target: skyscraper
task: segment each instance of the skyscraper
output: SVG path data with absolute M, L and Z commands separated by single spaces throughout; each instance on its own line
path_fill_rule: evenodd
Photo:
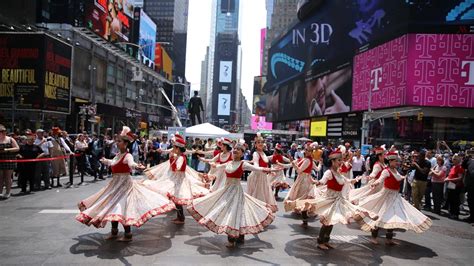
M 209 53 L 209 47 L 207 47 L 206 50 L 206 54 L 204 59 L 201 63 L 201 80 L 199 93 L 202 99 L 203 105 L 205 105 L 206 107 L 207 101 L 207 83 L 208 85 L 207 78 L 208 74 L 207 73 L 208 69 Z M 208 120 L 207 113 L 207 107 L 203 116 L 206 121 Z
M 208 121 L 220 126 L 224 127 L 232 125 L 235 121 L 237 117 L 237 111 L 240 92 L 240 74 L 241 60 L 239 32 L 239 24 L 240 0 L 213 0 L 212 5 L 211 30 L 210 34 L 211 38 L 210 42 L 209 51 L 207 89 L 207 105 Z
M 267 18 L 267 28 L 263 58 L 262 75 L 266 75 L 268 66 L 268 50 L 270 49 L 272 42 L 283 34 L 292 25 L 297 22 L 297 8 L 298 0 L 266 0 Z
M 189 0 L 146 0 L 144 3 L 144 10 L 157 25 L 157 42 L 161 42 L 162 45 L 171 56 L 174 63 L 174 67 L 173 72 L 175 77 L 181 77 L 181 83 L 185 81 L 185 73 L 186 51 L 188 14 Z

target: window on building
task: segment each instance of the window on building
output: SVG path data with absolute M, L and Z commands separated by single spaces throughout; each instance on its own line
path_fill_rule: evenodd
M 114 75 L 115 70 L 115 66 L 111 64 L 108 64 L 107 69 L 107 75 L 111 77 L 114 77 L 115 73 Z
M 106 103 L 109 104 L 113 104 L 115 103 L 115 99 L 114 90 L 115 92 L 114 84 L 109 82 L 108 84 L 107 82 L 106 97 Z
M 115 94 L 116 92 L 116 101 L 119 102 L 123 101 L 123 87 L 119 86 L 117 86 L 116 89 Z
M 123 75 L 124 77 L 123 71 L 124 71 L 122 67 L 119 66 L 117 70 L 117 79 L 119 80 L 123 80 Z

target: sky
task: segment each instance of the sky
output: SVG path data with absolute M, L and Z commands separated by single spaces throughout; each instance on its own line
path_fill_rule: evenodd
M 240 23 L 242 36 L 240 36 L 242 52 L 242 63 L 241 86 L 243 93 L 246 98 L 249 108 L 252 108 L 253 94 L 253 78 L 260 75 L 260 30 L 266 27 L 266 17 L 265 0 L 241 0 L 240 6 L 241 10 Z M 206 48 L 209 44 L 210 40 L 211 6 L 212 0 L 189 0 L 188 27 L 186 61 L 186 78 L 191 84 L 191 90 L 200 90 L 201 66 L 201 62 L 205 59 Z

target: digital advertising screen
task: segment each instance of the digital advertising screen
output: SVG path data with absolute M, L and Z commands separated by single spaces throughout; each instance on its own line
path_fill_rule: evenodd
M 272 130 L 273 126 L 273 124 L 269 122 L 267 122 L 265 116 L 252 115 L 251 120 L 251 129 L 254 130 Z
M 407 34 L 358 55 L 354 58 L 354 69 L 352 107 L 354 111 L 368 109 L 369 96 L 371 96 L 371 108 L 376 109 L 401 106 L 426 106 L 474 108 L 474 61 L 471 56 L 474 52 L 474 34 Z
M 313 137 L 324 137 L 326 136 L 327 126 L 327 120 L 324 118 L 322 118 L 322 119 L 314 121 L 311 121 L 310 126 L 310 136 Z
M 219 74 L 219 82 L 222 83 L 231 83 L 232 81 L 232 61 L 220 61 Z
M 459 31 L 458 25 L 474 24 L 474 5 L 463 0 L 441 1 L 421 1 L 399 0 L 384 1 L 380 0 L 364 1 L 340 0 L 332 0 L 330 1 L 323 1 L 314 14 L 296 25 L 272 45 L 269 51 L 268 61 L 268 81 L 267 92 L 277 89 L 284 83 L 311 70 L 315 74 L 325 72 L 328 64 L 336 64 L 351 60 L 354 55 L 410 32 L 437 32 L 449 30 Z
M 145 12 L 141 8 L 140 12 L 139 41 L 140 50 L 139 48 L 139 60 L 143 62 L 146 65 L 150 66 L 154 64 L 155 59 L 155 55 L 156 33 L 157 29 L 156 25 Z
M 264 76 L 258 76 L 254 77 L 254 87 L 253 100 L 253 104 L 252 113 L 257 115 L 258 116 L 265 116 L 266 114 L 266 98 L 265 93 L 263 89 L 266 82 L 266 77 Z
M 314 76 L 309 79 L 300 78 L 289 82 L 279 88 L 272 93 L 266 95 L 266 101 L 267 121 L 273 121 L 300 120 L 324 115 L 346 113 L 351 111 L 352 89 L 352 66 L 349 65 L 330 73 L 318 76 Z
M 230 116 L 231 100 L 231 94 L 218 94 L 218 116 Z
M 85 18 L 87 27 L 101 37 L 110 42 L 129 42 L 131 26 L 131 17 L 127 15 L 124 8 L 125 8 L 121 0 L 93 0 L 93 3 L 87 6 Z

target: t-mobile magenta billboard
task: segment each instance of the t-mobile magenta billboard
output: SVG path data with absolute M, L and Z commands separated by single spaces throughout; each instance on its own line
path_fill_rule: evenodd
M 352 110 L 368 110 L 369 88 L 372 95 L 371 108 L 373 109 L 402 106 L 429 106 L 474 108 L 474 34 L 407 34 L 356 56 L 354 60 L 353 91 Z

